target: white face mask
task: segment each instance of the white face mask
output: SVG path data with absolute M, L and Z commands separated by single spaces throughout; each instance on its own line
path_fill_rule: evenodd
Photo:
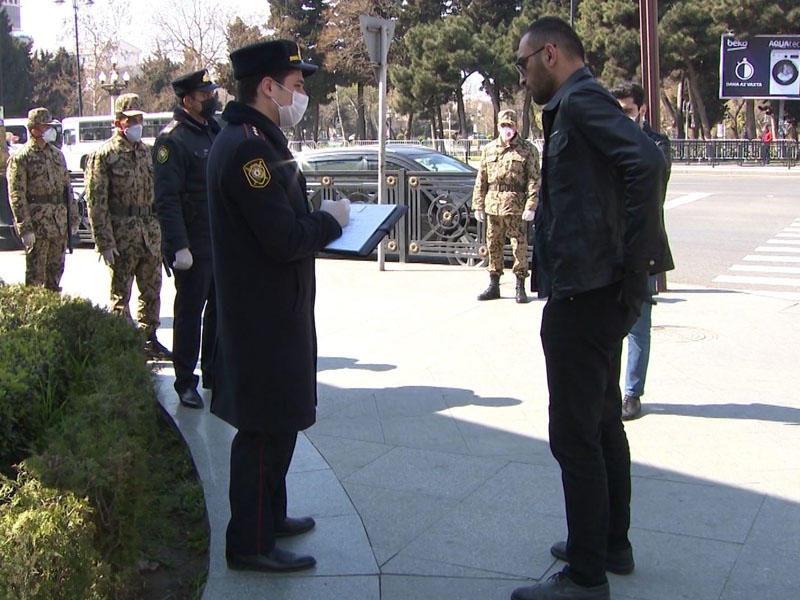
M 123 132 L 126 138 L 132 143 L 136 143 L 140 142 L 142 138 L 143 126 L 142 124 L 135 124 L 137 125 L 132 125 L 126 128 Z
M 511 140 L 514 136 L 516 132 L 512 127 L 504 126 L 499 127 L 501 137 L 507 142 Z
M 292 91 L 292 103 L 286 106 L 282 106 L 272 99 L 279 111 L 279 125 L 282 127 L 293 127 L 299 123 L 306 111 L 309 99 L 307 95 L 300 93 L 296 91 Z M 289 91 L 287 88 L 276 81 L 275 83 L 283 89 Z
M 58 133 L 54 127 L 49 127 L 42 135 L 42 139 L 47 143 L 54 143 L 57 139 Z

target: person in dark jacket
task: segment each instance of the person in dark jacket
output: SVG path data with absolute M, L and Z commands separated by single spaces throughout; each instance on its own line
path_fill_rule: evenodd
M 206 164 L 211 145 L 220 128 L 214 116 L 217 101 L 214 91 L 217 87 L 205 69 L 178 77 L 171 83 L 180 105 L 175 109 L 173 120 L 162 130 L 155 143 L 153 151 L 155 202 L 162 233 L 163 254 L 175 277 L 175 287 L 172 361 L 175 372 L 175 389 L 182 405 L 192 408 L 203 408 L 203 400 L 197 390 L 198 379 L 194 371 L 200 354 L 203 388 L 210 388 L 212 379 L 212 356 L 216 331 L 216 305 L 212 273 L 210 232 L 206 188 Z
M 651 315 L 654 302 L 651 297 L 642 304 L 640 315 L 627 336 L 628 347 L 622 405 L 622 420 L 632 420 L 641 414 L 641 397 L 644 393 L 645 380 L 649 361 L 651 334 Z M 666 189 L 671 170 L 671 154 L 669 137 L 653 130 L 646 119 L 647 106 L 644 102 L 644 89 L 634 82 L 624 82 L 613 87 L 610 92 L 616 98 L 626 115 L 640 126 L 645 134 L 653 141 L 663 154 L 667 165 L 666 175 L 660 201 L 660 214 L 663 225 L 664 219 L 663 206 L 666 194 Z M 667 270 L 674 268 L 670 250 L 666 245 L 663 261 L 660 266 Z M 648 288 L 651 294 L 655 292 L 658 273 L 650 271 L 648 281 Z
M 630 451 L 621 418 L 620 369 L 622 341 L 649 295 L 647 288 L 648 271 L 659 270 L 665 241 L 658 207 L 665 174 L 665 158 L 640 127 L 626 117 L 615 98 L 599 85 L 585 66 L 583 45 L 571 27 L 560 18 L 546 17 L 534 22 L 520 38 L 516 62 L 521 82 L 537 104 L 544 105 L 542 118 L 544 137 L 542 180 L 535 219 L 538 293 L 547 298 L 540 330 L 549 389 L 550 449 L 561 466 L 568 532 L 567 542 L 557 542 L 550 551 L 570 564 L 544 582 L 515 589 L 512 600 L 541 600 L 556 599 L 607 600 L 611 595 L 605 571 L 626 574 L 635 568 L 628 533 L 630 522 Z
M 314 567 L 315 558 L 286 551 L 275 545 L 275 538 L 303 533 L 315 527 L 313 517 L 287 518 L 286 477 L 298 433 L 315 423 L 317 395 L 317 345 L 314 314 L 315 290 L 315 253 L 340 236 L 349 218 L 349 204 L 341 201 L 324 201 L 320 211 L 313 212 L 307 197 L 306 181 L 296 165 L 280 127 L 293 127 L 302 118 L 308 99 L 304 89 L 304 76 L 311 76 L 318 68 L 302 60 L 297 43 L 276 39 L 239 48 L 230 55 L 239 100 L 228 103 L 221 117 L 227 122 L 211 148 L 207 172 L 214 281 L 216 286 L 218 319 L 211 412 L 237 429 L 231 448 L 229 492 L 231 515 L 226 534 L 226 557 L 229 568 L 268 571 L 289 571 Z

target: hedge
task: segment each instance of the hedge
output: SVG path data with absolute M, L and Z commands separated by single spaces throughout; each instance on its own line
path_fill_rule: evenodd
M 186 448 L 156 400 L 151 371 L 142 352 L 142 337 L 133 325 L 82 299 L 75 299 L 38 288 L 0 283 L 0 597 L 5 600 L 114 599 L 138 598 L 139 562 L 151 562 L 159 540 L 169 536 L 170 512 L 187 510 L 198 522 L 205 519 L 202 491 Z M 207 551 L 207 538 L 199 544 L 198 551 Z

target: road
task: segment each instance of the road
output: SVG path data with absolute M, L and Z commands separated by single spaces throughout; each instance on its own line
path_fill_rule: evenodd
M 689 167 L 676 165 L 668 188 L 665 217 L 676 269 L 668 274 L 668 289 L 685 284 L 772 294 L 800 300 L 800 169 L 749 167 Z

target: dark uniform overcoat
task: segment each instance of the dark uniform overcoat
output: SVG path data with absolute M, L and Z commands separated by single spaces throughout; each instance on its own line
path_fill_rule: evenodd
M 239 430 L 258 432 L 301 431 L 314 423 L 316 411 L 317 343 L 314 316 L 315 286 L 315 253 L 341 235 L 341 228 L 331 214 L 311 211 L 307 198 L 305 178 L 297 168 L 282 131 L 263 114 L 240 102 L 229 102 L 222 116 L 227 124 L 216 138 L 209 157 L 207 174 L 212 243 L 212 256 L 217 295 L 218 339 L 215 356 L 212 412 Z

